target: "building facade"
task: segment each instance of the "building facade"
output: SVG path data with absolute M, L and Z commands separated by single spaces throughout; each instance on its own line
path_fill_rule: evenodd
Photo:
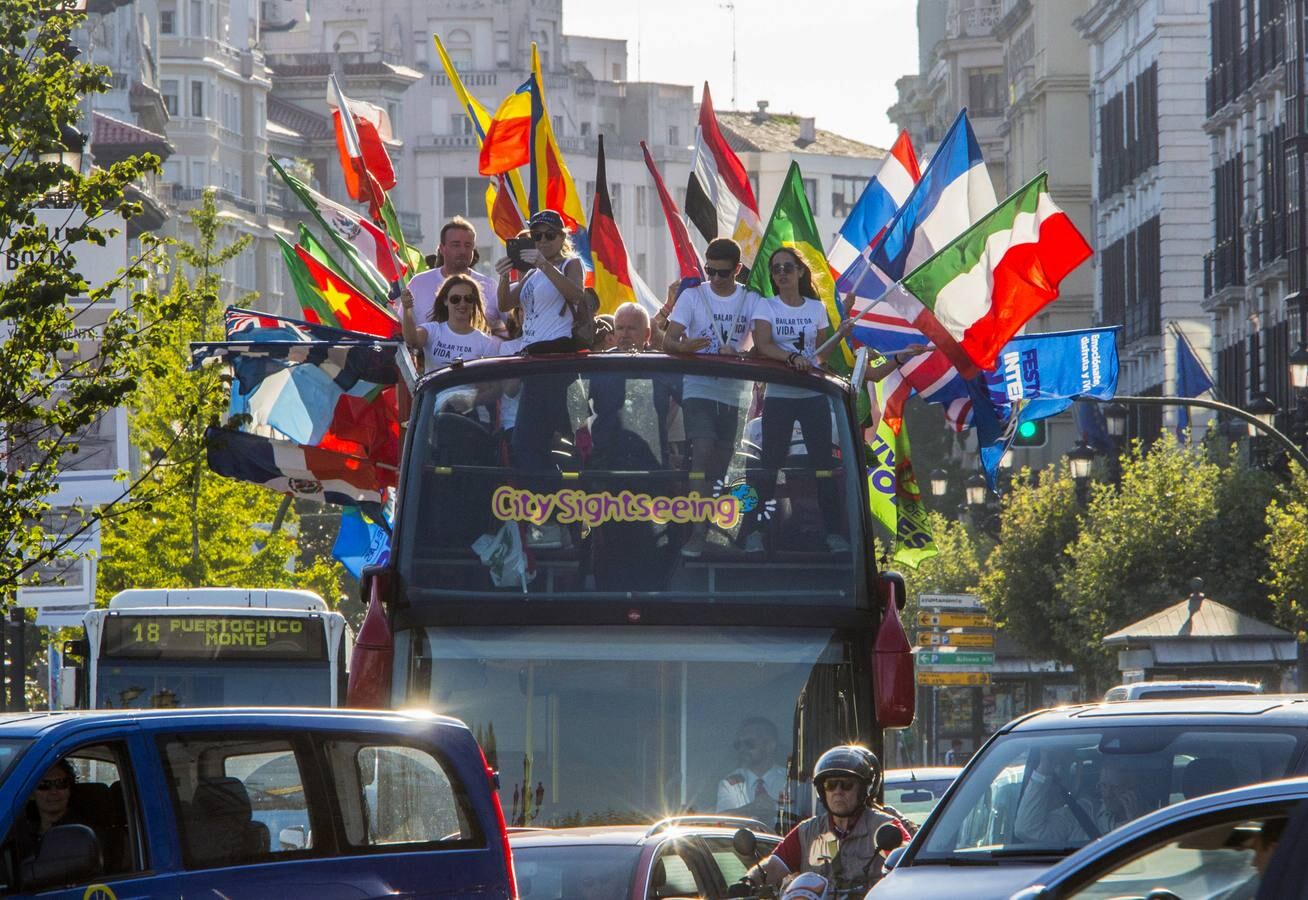
M 1203 299 L 1203 257 L 1211 247 L 1209 143 L 1204 131 L 1206 58 L 1209 36 L 1207 3 L 1197 0 L 1097 0 L 1075 23 L 1089 45 L 1094 163 L 1093 244 L 1096 249 L 1095 312 L 1099 323 L 1121 325 L 1119 394 L 1174 395 L 1176 386 L 1175 328 L 1184 334 L 1204 362 L 1211 358 L 1211 324 Z M 1176 410 L 1133 406 L 1127 434 L 1149 440 L 1176 421 Z M 1201 431 L 1203 419 L 1194 416 L 1196 432 Z

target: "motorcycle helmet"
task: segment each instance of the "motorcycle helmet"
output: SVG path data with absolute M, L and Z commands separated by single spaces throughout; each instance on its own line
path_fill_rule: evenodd
M 856 745 L 840 745 L 825 752 L 818 760 L 814 770 L 813 780 L 821 802 L 826 805 L 824 785 L 826 778 L 832 776 L 851 776 L 863 785 L 863 801 L 879 792 L 882 778 L 882 768 L 876 756 L 869 749 Z

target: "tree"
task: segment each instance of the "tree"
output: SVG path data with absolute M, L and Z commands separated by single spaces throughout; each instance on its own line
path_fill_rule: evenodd
M 931 512 L 928 518 L 939 554 L 920 563 L 918 569 L 904 571 L 908 602 L 905 609 L 906 621 L 914 620 L 919 607 L 919 595 L 923 593 L 970 593 L 976 590 L 981 578 L 982 568 L 993 544 L 986 538 L 979 538 L 962 522 L 949 519 L 937 512 Z
M 33 579 L 36 568 L 65 556 L 69 544 L 113 508 L 112 504 L 60 522 L 53 516 L 49 499 L 78 449 L 79 435 L 133 393 L 153 338 L 155 319 L 119 309 L 105 319 L 88 308 L 148 274 L 138 258 L 111 284 L 89 286 L 79 272 L 78 252 L 92 244 L 102 245 L 127 219 L 140 213 L 140 205 L 122 201 L 126 187 L 159 165 L 155 156 L 136 157 L 84 174 L 55 159 L 74 139 L 81 97 L 108 90 L 110 70 L 78 61 L 68 37 L 84 16 L 62 0 L 5 0 L 0 6 L 0 233 L 6 272 L 19 275 L 0 282 L 0 455 L 4 462 L 0 500 L 0 595 L 7 606 L 18 586 Z M 40 208 L 67 210 L 52 228 L 37 215 Z M 124 483 L 123 500 L 134 486 Z
M 155 365 L 145 374 L 134 400 L 133 439 L 144 455 L 160 461 L 154 479 L 159 497 L 151 506 L 116 517 L 102 538 L 104 554 L 97 591 L 102 602 L 119 589 L 140 585 L 155 587 L 239 586 L 310 588 L 334 605 L 340 590 L 340 566 L 329 559 L 299 560 L 297 549 L 298 519 L 286 499 L 259 486 L 223 478 L 208 470 L 204 430 L 225 418 L 231 390 L 221 367 L 211 366 L 188 372 L 191 340 L 222 340 L 224 333 L 219 295 L 221 267 L 244 250 L 250 239 L 244 235 L 225 247 L 220 242 L 220 221 L 211 189 L 190 216 L 198 234 L 195 246 L 177 246 L 178 265 L 190 274 L 178 273 L 164 305 L 176 312 L 165 328 L 168 340 L 153 350 Z M 148 307 L 157 300 L 147 297 L 142 302 Z
M 1282 487 L 1266 509 L 1266 532 L 1262 547 L 1267 556 L 1267 572 L 1264 582 L 1270 591 L 1270 600 L 1281 623 L 1300 632 L 1308 626 L 1308 474 L 1295 465 L 1291 484 Z M 1299 641 L 1306 639 L 1301 633 Z

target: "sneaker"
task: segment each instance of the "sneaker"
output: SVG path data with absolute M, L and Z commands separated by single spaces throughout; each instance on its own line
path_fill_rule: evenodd
M 760 553 L 764 552 L 764 544 L 761 532 L 755 531 L 747 536 L 744 546 L 745 553 Z
M 707 535 L 704 531 L 692 535 L 681 548 L 681 555 L 688 558 L 698 558 L 703 554 L 707 540 Z
M 527 544 L 534 549 L 561 549 L 564 545 L 564 531 L 561 525 L 554 524 L 547 524 L 540 526 L 529 526 Z
M 838 534 L 831 533 L 826 535 L 825 540 L 826 545 L 832 553 L 846 553 L 850 551 L 850 545 L 844 537 Z

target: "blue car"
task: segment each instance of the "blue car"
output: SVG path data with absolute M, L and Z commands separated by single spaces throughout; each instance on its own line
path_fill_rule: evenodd
M 15 714 L 0 716 L 0 895 L 60 898 L 234 897 L 276 900 L 311 894 L 315 900 L 382 897 L 517 898 L 506 832 L 491 772 L 469 729 L 457 720 L 428 714 L 311 709 L 203 709 Z

